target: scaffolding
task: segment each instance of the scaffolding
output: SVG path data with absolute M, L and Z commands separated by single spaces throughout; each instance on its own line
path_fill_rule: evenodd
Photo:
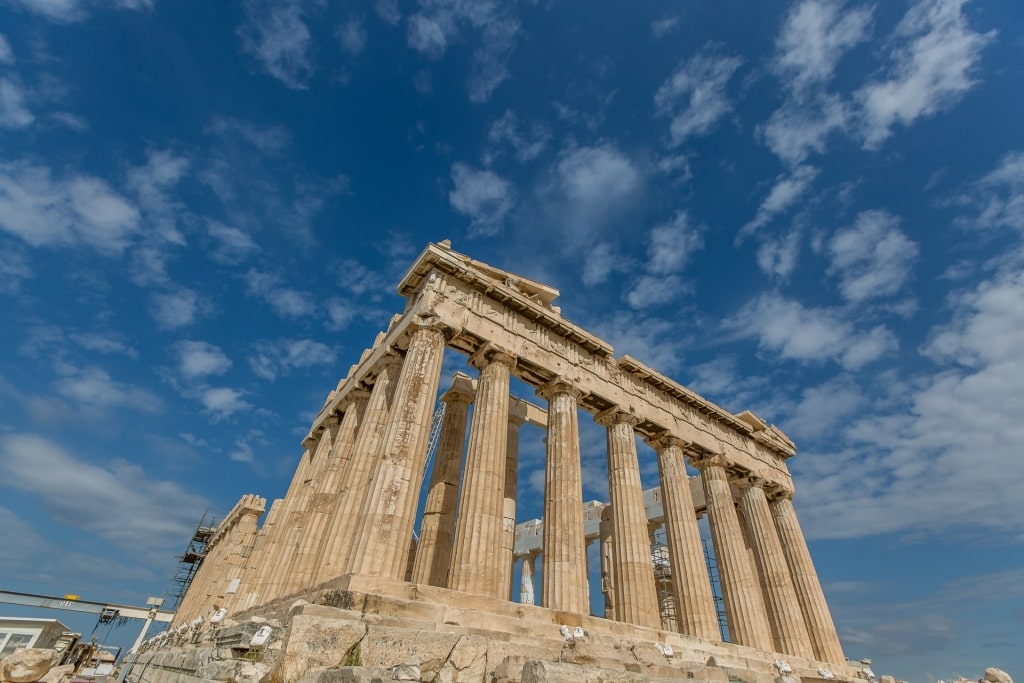
M 651 552 L 659 610 L 662 628 L 671 631 L 678 631 L 676 598 L 673 590 L 672 579 L 672 569 L 667 544 L 665 527 L 659 526 L 651 536 Z
M 716 560 L 709 544 L 709 539 L 701 537 L 704 553 L 705 561 L 710 579 L 713 598 L 720 630 L 724 641 L 731 642 L 730 636 L 727 623 L 726 614 L 720 585 L 719 574 Z
M 176 610 L 189 588 L 207 552 L 209 542 L 217 526 L 216 519 L 204 512 L 183 554 L 177 557 L 178 563 L 164 595 L 165 599 L 164 609 L 171 611 Z

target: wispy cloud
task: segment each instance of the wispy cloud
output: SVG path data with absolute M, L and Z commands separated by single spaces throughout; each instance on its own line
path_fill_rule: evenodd
M 932 115 L 956 102 L 976 84 L 975 76 L 983 48 L 994 38 L 996 32 L 978 33 L 971 28 L 962 12 L 967 0 L 918 0 L 909 10 L 898 25 L 891 39 L 890 66 L 886 77 L 867 84 L 855 95 L 862 108 L 862 133 L 866 149 L 877 149 L 891 134 L 896 123 L 907 126 L 919 118 Z
M 150 296 L 150 313 L 160 329 L 169 330 L 176 330 L 192 324 L 200 314 L 202 309 L 202 304 L 198 294 L 189 288 L 182 287 L 171 291 L 155 293 Z
M 296 369 L 319 367 L 324 373 L 334 366 L 336 351 L 325 344 L 309 339 L 280 339 L 256 344 L 254 354 L 249 357 L 249 364 L 254 373 L 261 378 L 271 381 Z
M 232 367 L 232 362 L 218 346 L 202 341 L 183 340 L 174 344 L 173 349 L 177 357 L 178 371 L 185 380 L 194 380 L 213 375 L 220 375 L 228 371 Z
M 93 367 L 80 368 L 73 366 L 62 366 L 57 369 L 60 376 L 54 383 L 54 388 L 57 394 L 66 399 L 91 410 L 106 410 L 118 408 L 125 408 L 150 413 L 160 412 L 163 408 L 163 403 L 158 397 L 148 390 L 115 380 L 103 368 Z
M 0 78 L 0 128 L 15 129 L 25 129 L 35 121 L 35 117 L 29 109 L 26 103 L 26 95 L 20 84 L 7 78 Z
M 478 169 L 461 162 L 456 162 L 452 167 L 451 173 L 454 186 L 449 193 L 449 200 L 453 208 L 471 220 L 469 232 L 470 236 L 489 236 L 497 234 L 502 230 L 506 216 L 515 204 L 516 192 L 511 182 L 486 169 Z
M 694 253 L 703 247 L 703 233 L 700 228 L 692 225 L 686 212 L 680 210 L 668 221 L 655 227 L 649 232 L 647 254 L 643 275 L 629 285 L 624 298 L 631 307 L 637 309 L 655 307 L 674 301 L 693 289 L 680 276 Z
M 314 69 L 309 54 L 312 43 L 312 36 L 304 20 L 304 8 L 301 0 L 287 0 L 283 2 L 269 2 L 265 0 L 248 0 L 245 4 L 245 18 L 238 30 L 244 52 L 256 60 L 264 71 L 288 87 L 294 89 L 305 89 Z
M 339 25 L 336 32 L 339 41 L 343 49 L 351 55 L 359 55 L 365 48 L 367 40 L 367 34 L 362 18 L 356 17 L 348 19 Z
M 830 359 L 851 370 L 858 369 L 894 351 L 898 345 L 897 337 L 884 326 L 877 326 L 867 331 L 859 331 L 836 311 L 824 308 L 809 308 L 792 299 L 788 299 L 777 293 L 765 293 L 748 302 L 738 313 L 723 322 L 723 328 L 738 338 L 755 338 L 762 350 L 776 354 L 781 358 L 807 363 L 821 363 Z
M 740 57 L 723 55 L 716 46 L 706 46 L 700 53 L 680 64 L 676 70 L 659 88 L 654 97 L 654 102 L 657 114 L 670 118 L 670 130 L 672 145 L 678 145 L 692 137 L 705 135 L 711 132 L 721 118 L 732 111 L 733 105 L 727 93 L 727 87 L 730 79 L 743 62 Z
M 542 123 L 533 123 L 527 127 L 512 110 L 506 110 L 503 115 L 493 122 L 488 132 L 488 140 L 494 147 L 488 153 L 488 161 L 500 151 L 501 146 L 507 145 L 511 149 L 516 160 L 522 162 L 532 161 L 538 157 L 544 152 L 551 137 L 550 129 Z
M 280 318 L 299 318 L 313 315 L 316 311 L 313 297 L 309 294 L 283 284 L 282 279 L 275 275 L 251 269 L 246 275 L 247 290 L 250 295 L 263 299 Z
M 897 294 L 909 277 L 919 251 L 916 243 L 910 240 L 899 228 L 899 218 L 887 212 L 878 210 L 861 212 L 856 218 L 853 226 L 839 230 L 830 241 L 828 251 L 831 258 L 830 273 L 838 277 L 840 293 L 848 301 L 856 303 Z
M 741 242 L 760 228 L 769 223 L 792 206 L 810 187 L 819 174 L 819 170 L 811 166 L 799 166 L 778 177 L 769 193 L 762 202 L 755 217 L 741 228 L 737 235 L 737 242 Z

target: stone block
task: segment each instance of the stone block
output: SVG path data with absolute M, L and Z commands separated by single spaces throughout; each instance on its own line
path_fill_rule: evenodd
M 386 683 L 392 680 L 392 671 L 386 668 L 378 667 L 371 667 L 353 666 L 351 667 L 342 667 L 309 674 L 301 679 L 297 683 Z
M 331 619 L 302 613 L 294 616 L 285 650 L 281 670 L 284 680 L 292 680 L 312 669 L 336 667 L 343 665 L 347 653 L 365 636 L 367 626 L 357 621 Z
M 647 677 L 639 673 L 624 671 L 615 671 L 564 663 L 552 662 L 540 660 L 529 660 L 524 664 L 521 683 L 646 683 Z
M 897 683 L 894 677 L 890 675 L 881 675 L 879 678 L 879 683 Z
M 394 667 L 392 675 L 392 680 L 403 681 L 420 681 L 421 675 L 421 671 L 418 663 L 412 662 L 407 662 Z
M 360 645 L 361 664 L 365 666 L 374 666 L 390 668 L 407 661 L 422 662 L 433 659 L 446 660 L 460 638 L 458 634 L 427 632 L 422 633 L 412 630 L 393 628 L 371 624 L 367 626 L 367 632 Z
M 56 655 L 55 651 L 51 649 L 35 648 L 23 648 L 17 650 L 0 660 L 0 680 L 16 683 L 34 683 L 43 677 L 51 668 Z
M 997 668 L 991 667 L 984 670 L 984 680 L 990 683 L 1012 683 L 1012 679 L 1007 672 Z

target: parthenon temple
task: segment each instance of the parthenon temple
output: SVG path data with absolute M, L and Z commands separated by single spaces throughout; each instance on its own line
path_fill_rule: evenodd
M 336 680 L 314 677 L 334 669 L 375 667 L 400 680 L 538 681 L 699 679 L 748 681 L 853 679 L 792 503 L 794 487 L 786 462 L 797 450 L 784 433 L 749 412 L 731 413 L 628 355 L 615 358 L 612 346 L 562 316 L 551 287 L 471 259 L 444 243 L 427 245 L 397 287 L 407 304 L 330 393 L 301 444 L 304 450 L 285 497 L 274 502 L 260 527 L 266 500 L 246 494 L 218 526 L 169 632 L 148 642 L 140 655 L 154 674 L 186 671 L 168 658 L 208 642 L 212 652 L 258 650 L 257 625 L 273 632 L 263 661 L 282 680 Z M 608 501 L 584 501 L 580 417 L 589 414 L 605 430 Z M 520 431 L 523 424 L 545 431 L 542 502 L 518 489 Z M 643 490 L 637 436 L 656 454 L 658 486 Z M 459 372 L 442 386 L 445 350 L 464 353 L 476 377 Z M 526 502 L 543 512 L 539 519 L 521 520 Z M 536 395 L 520 399 L 510 392 L 525 385 Z M 652 553 L 652 535 L 660 534 L 659 552 Z M 710 553 L 700 529 L 710 530 Z

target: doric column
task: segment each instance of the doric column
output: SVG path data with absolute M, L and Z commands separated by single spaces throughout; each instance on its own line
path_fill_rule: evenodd
M 509 409 L 506 448 L 502 532 L 499 564 L 502 574 L 499 583 L 508 587 L 508 598 L 512 601 L 512 579 L 514 560 L 513 556 L 515 539 L 516 509 L 519 445 L 519 430 L 525 419 L 525 412 L 520 401 L 516 401 L 515 406 Z
M 420 490 L 426 461 L 432 417 L 436 401 L 446 340 L 441 328 L 436 325 L 414 326 L 394 396 L 393 409 L 388 417 L 380 460 L 364 506 L 350 557 L 350 572 L 402 580 L 405 576 Z
M 817 660 L 842 666 L 846 660 L 826 601 L 805 540 L 791 501 L 792 491 L 778 491 L 773 495 L 769 506 L 782 549 L 793 581 L 796 597 L 801 609 L 811 643 Z
M 764 601 L 776 651 L 809 659 L 815 659 L 787 565 L 764 491 L 764 480 L 759 477 L 750 477 L 741 483 L 740 506 L 750 532 L 750 537 L 763 589 Z
M 318 570 L 321 560 L 319 555 L 338 495 L 338 490 L 350 463 L 353 445 L 369 399 L 369 392 L 359 389 L 351 389 L 347 396 L 345 408 L 333 443 L 320 467 L 318 481 L 314 481 L 316 487 L 307 507 L 305 524 L 298 552 L 291 566 L 289 583 L 285 594 L 317 585 Z
M 683 441 L 666 433 L 648 441 L 657 453 L 662 501 L 673 589 L 676 600 L 676 619 L 680 632 L 708 640 L 722 640 L 702 545 L 682 449 Z
M 537 393 L 548 401 L 548 426 L 544 502 L 544 529 L 542 553 L 542 599 L 544 607 L 577 614 L 589 614 L 588 588 L 582 501 L 582 478 L 578 426 L 577 403 L 581 393 L 562 379 L 557 378 L 538 389 Z
M 615 606 L 616 620 L 641 626 L 660 629 L 660 620 L 645 507 L 633 428 L 638 418 L 614 406 L 596 415 L 594 420 L 606 427 L 609 489 L 614 539 L 613 561 L 616 593 Z
M 700 471 L 705 496 L 730 636 L 732 642 L 768 652 L 774 651 L 770 629 L 760 596 L 760 585 L 746 550 L 727 475 L 725 458 L 718 454 L 694 457 L 693 464 Z
M 534 587 L 535 565 L 536 555 L 532 554 L 522 557 L 521 570 L 520 593 L 520 603 L 525 604 L 535 604 L 535 591 Z
M 458 388 L 455 383 L 441 398 L 446 406 L 421 523 L 421 530 L 411 582 L 446 587 L 452 547 L 452 537 L 465 439 L 468 410 L 472 397 L 464 387 Z
M 448 584 L 452 590 L 480 595 L 506 598 L 508 593 L 507 570 L 503 571 L 501 565 L 505 558 L 502 552 L 506 461 L 507 449 L 510 372 L 516 361 L 514 356 L 485 345 L 469 361 L 480 370 L 462 481 Z
M 228 559 L 225 574 L 222 579 L 222 597 L 216 607 L 226 609 L 228 614 L 234 613 L 245 596 L 241 591 L 244 573 L 249 563 L 258 530 L 258 519 L 265 511 L 266 499 L 251 494 L 243 498 L 244 506 L 241 518 L 233 531 L 234 539 L 231 555 Z
M 319 551 L 320 558 L 315 583 L 319 584 L 338 577 L 345 573 L 359 518 L 369 485 L 379 459 L 383 434 L 393 401 L 396 383 L 403 361 L 395 354 L 386 354 L 379 362 L 362 422 L 358 429 L 347 468 L 343 472 L 337 488 L 330 520 Z

